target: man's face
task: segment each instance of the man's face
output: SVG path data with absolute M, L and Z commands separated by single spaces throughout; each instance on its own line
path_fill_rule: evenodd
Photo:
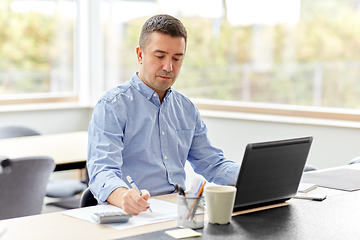
M 152 32 L 148 46 L 144 49 L 137 47 L 136 50 L 137 55 L 140 66 L 140 70 L 138 76 L 143 82 L 157 93 L 158 93 L 161 101 L 167 89 L 171 87 L 175 82 L 176 78 L 177 78 L 181 68 L 185 52 L 185 39 L 181 37 L 172 37 L 169 35 L 157 32 Z

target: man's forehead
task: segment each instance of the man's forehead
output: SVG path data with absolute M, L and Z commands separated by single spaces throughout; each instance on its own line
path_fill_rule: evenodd
M 182 37 L 173 37 L 169 35 L 162 33 L 157 32 L 153 32 L 150 37 L 149 42 L 149 43 L 146 48 L 150 51 L 153 52 L 157 52 L 166 54 L 183 55 L 184 55 L 185 51 L 185 39 Z

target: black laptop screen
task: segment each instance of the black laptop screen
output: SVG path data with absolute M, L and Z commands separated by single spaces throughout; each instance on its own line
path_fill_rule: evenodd
M 285 201 L 296 195 L 303 171 L 309 152 L 312 141 L 312 137 L 306 137 L 302 138 L 298 138 L 275 141 L 248 144 L 246 148 L 237 181 L 237 192 L 234 207 L 234 211 L 256 207 Z

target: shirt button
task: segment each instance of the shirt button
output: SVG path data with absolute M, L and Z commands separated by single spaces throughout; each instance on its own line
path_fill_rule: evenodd
M 155 97 L 158 95 L 154 94 L 152 95 Z
M 167 156 L 164 156 L 165 161 L 167 158 Z
M 162 133 L 163 136 L 165 134 L 163 130 Z
M 151 98 L 147 97 L 147 101 L 148 100 Z

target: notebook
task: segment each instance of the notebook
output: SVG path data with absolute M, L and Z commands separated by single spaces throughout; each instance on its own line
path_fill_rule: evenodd
M 287 201 L 292 197 L 296 195 L 305 165 L 310 149 L 313 137 L 303 137 L 297 138 L 274 141 L 248 144 L 246 148 L 236 184 L 237 190 L 234 206 L 234 211 L 238 211 Z

